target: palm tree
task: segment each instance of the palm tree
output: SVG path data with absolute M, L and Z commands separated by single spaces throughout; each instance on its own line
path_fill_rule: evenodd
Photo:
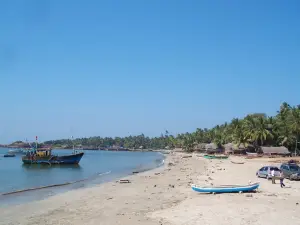
M 245 121 L 244 125 L 245 133 L 246 138 L 255 145 L 255 146 L 257 150 L 258 144 L 259 142 L 261 146 L 262 146 L 267 139 L 273 137 L 273 135 L 269 129 L 268 130 L 268 125 L 267 121 L 265 117 L 259 116 L 258 117 L 249 115 L 245 118 L 244 122 Z
M 186 133 L 183 137 L 182 141 L 182 145 L 183 149 L 187 151 L 188 152 L 190 152 L 194 150 L 195 143 L 195 139 L 193 135 L 192 134 Z

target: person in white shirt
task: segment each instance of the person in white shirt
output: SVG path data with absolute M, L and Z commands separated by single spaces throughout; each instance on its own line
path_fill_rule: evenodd
M 273 169 L 271 170 L 272 184 L 275 184 L 275 170 Z

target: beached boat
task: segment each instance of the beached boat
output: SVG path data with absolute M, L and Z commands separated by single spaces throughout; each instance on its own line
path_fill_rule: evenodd
M 258 156 L 258 153 L 255 153 L 247 152 L 245 153 L 249 156 Z
M 5 154 L 4 157 L 15 157 L 17 155 L 13 154 Z
M 225 155 L 204 155 L 203 157 L 207 159 L 226 159 L 229 157 Z
M 244 164 L 245 162 L 232 161 L 231 162 L 231 163 L 236 164 Z
M 253 191 L 259 187 L 259 183 L 252 183 L 254 184 L 244 185 L 225 185 L 213 187 L 199 187 L 195 185 L 192 185 L 192 189 L 197 192 L 206 193 L 233 193 L 238 192 L 236 193 L 243 192 L 248 192 Z

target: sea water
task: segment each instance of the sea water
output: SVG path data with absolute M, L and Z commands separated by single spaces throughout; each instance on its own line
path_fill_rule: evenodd
M 61 192 L 73 189 L 87 187 L 97 184 L 114 180 L 130 174 L 135 171 L 143 171 L 152 169 L 161 165 L 164 159 L 163 155 L 156 152 L 102 151 L 86 151 L 79 165 L 26 165 L 22 163 L 21 155 L 16 155 L 16 157 L 8 158 L 2 156 L 8 152 L 8 149 L 1 148 L 0 151 L 0 207 L 10 204 L 15 204 L 42 199 Z M 1 195 L 4 193 L 50 185 L 59 184 L 70 182 L 79 181 L 83 181 L 68 185 L 59 187 L 42 189 L 34 191 L 23 192 L 10 195 Z M 53 150 L 52 153 L 58 155 L 65 155 L 72 154 L 72 150 Z

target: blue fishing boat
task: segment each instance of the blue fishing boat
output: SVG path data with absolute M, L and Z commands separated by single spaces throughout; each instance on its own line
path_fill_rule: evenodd
M 13 154 L 5 154 L 4 157 L 15 157 L 17 155 Z
M 192 185 L 192 189 L 197 192 L 206 193 L 231 193 L 248 192 L 253 191 L 259 187 L 259 183 L 252 183 L 254 184 L 244 185 L 225 185 L 214 187 L 199 187 L 195 185 Z
M 49 164 L 47 165 L 56 164 L 79 164 L 80 161 L 84 154 L 84 152 L 75 152 L 74 147 L 73 149 L 73 153 L 68 155 L 53 155 L 52 153 L 52 149 L 50 148 L 38 148 L 36 142 L 36 147 L 31 149 L 27 151 L 26 155 L 22 157 L 22 160 L 24 164 Z M 37 141 L 37 136 L 36 139 Z

